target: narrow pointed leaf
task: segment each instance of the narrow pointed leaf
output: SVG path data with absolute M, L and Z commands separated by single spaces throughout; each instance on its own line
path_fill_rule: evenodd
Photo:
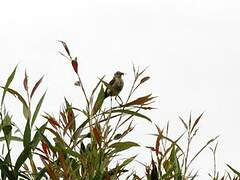
M 22 102 L 23 106 L 26 106 L 24 107 L 28 108 L 28 106 L 26 102 L 22 96 L 15 90 L 10 88 L 2 87 L 0 88 L 2 88 L 11 94 L 15 97 L 16 97 Z
M 94 115 L 100 110 L 102 105 L 105 98 L 105 95 L 103 86 L 101 86 L 101 88 L 98 94 L 98 96 L 95 103 L 93 108 L 92 111 L 92 115 Z
M 23 82 L 24 87 L 25 91 L 28 91 L 28 78 L 26 70 L 25 71 L 25 76 Z
M 228 167 L 239 177 L 240 177 L 240 172 L 235 169 L 229 165 L 227 164 Z
M 16 163 L 15 164 L 14 170 L 15 174 L 17 174 L 20 168 L 26 160 L 28 158 L 31 156 L 31 146 L 29 145 L 27 146 L 26 146 L 17 159 Z
M 78 74 L 78 65 L 77 58 L 75 58 L 75 59 L 71 61 L 72 65 L 73 68 L 76 74 Z
M 151 78 L 149 76 L 145 76 L 147 77 L 142 78 L 140 82 L 140 84 L 144 83 L 145 82 Z
M 129 141 L 125 141 L 127 142 L 122 142 L 112 143 L 114 144 L 110 145 L 110 148 L 112 148 L 115 150 L 112 152 L 116 153 L 126 150 L 132 147 L 136 147 L 139 146 L 137 143 Z
M 27 147 L 29 144 L 31 140 L 31 131 L 30 124 L 30 120 L 27 120 L 27 121 L 24 132 L 24 136 L 22 137 L 24 137 L 23 142 L 24 147 Z
M 4 87 L 1 87 L 4 89 L 1 101 L 1 107 L 3 104 L 4 100 L 7 90 L 9 87 L 11 83 L 14 78 L 16 72 L 17 66 L 16 66 L 8 78 L 6 83 Z
M 152 100 L 157 97 L 151 97 L 151 94 L 144 96 L 136 99 L 122 106 L 127 106 L 138 105 L 142 105 L 149 104 L 151 100 Z
M 116 112 L 128 114 L 139 117 L 143 118 L 151 122 L 153 121 L 148 117 L 144 115 L 134 111 L 123 109 L 119 110 L 113 110 L 112 113 L 118 113 Z
M 70 50 L 69 49 L 67 45 L 64 41 L 59 40 L 60 44 L 61 42 L 63 46 L 69 57 L 71 58 Z
M 187 131 L 188 127 L 184 120 L 179 116 L 179 118 Z
M 200 115 L 195 121 L 191 129 L 191 133 L 193 131 L 195 127 L 198 123 L 204 113 L 205 112 L 201 113 Z
M 32 127 L 37 117 L 41 107 L 46 94 L 46 91 L 40 99 L 37 105 L 33 115 L 31 123 L 31 127 Z
M 24 140 L 20 137 L 14 136 L 11 136 L 10 139 L 12 141 L 21 142 Z M 0 137 L 0 141 L 4 141 L 5 139 L 5 137 Z
M 35 84 L 31 92 L 30 97 L 31 98 L 32 98 L 36 90 L 42 81 L 44 76 L 42 76 Z
M 96 140 L 99 146 L 100 146 L 101 142 L 101 133 L 100 133 L 98 128 L 94 127 L 93 128 L 93 133 Z

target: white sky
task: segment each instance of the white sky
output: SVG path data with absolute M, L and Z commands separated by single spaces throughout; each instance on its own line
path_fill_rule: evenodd
M 0 82 L 3 83 L 16 64 L 20 63 L 16 81 L 14 85 L 18 88 L 22 88 L 23 69 L 27 68 L 31 81 L 37 80 L 42 74 L 46 74 L 43 90 L 48 88 L 48 94 L 44 110 L 56 114 L 63 100 L 63 96 L 67 96 L 75 105 L 81 104 L 78 90 L 72 85 L 75 79 L 70 66 L 57 52 L 63 48 L 56 40 L 63 40 L 67 42 L 73 54 L 79 57 L 79 66 L 81 75 L 89 89 L 97 82 L 97 78 L 105 74 L 110 81 L 112 75 L 117 69 L 127 73 L 124 79 L 131 78 L 131 63 L 145 67 L 150 65 L 148 73 L 152 78 L 145 87 L 143 94 L 151 92 L 158 96 L 156 105 L 159 109 L 150 114 L 155 123 L 163 126 L 169 119 L 173 132 L 179 132 L 179 127 L 183 128 L 178 120 L 178 114 L 186 119 L 191 111 L 195 117 L 203 111 L 206 111 L 200 127 L 200 137 L 197 144 L 202 144 L 210 138 L 220 134 L 219 142 L 218 161 L 219 168 L 224 171 L 226 162 L 240 170 L 239 158 L 240 146 L 236 141 L 240 123 L 239 107 L 240 103 L 240 86 L 238 78 L 240 74 L 240 2 L 231 0 L 140 0 L 65 1 L 54 0 L 50 1 L 5 1 L 0 4 Z M 205 174 L 210 171 L 212 160 L 208 149 L 196 164 L 198 169 Z M 144 134 L 149 133 L 150 129 L 145 128 L 148 124 L 138 124 L 136 133 L 133 137 L 150 138 Z

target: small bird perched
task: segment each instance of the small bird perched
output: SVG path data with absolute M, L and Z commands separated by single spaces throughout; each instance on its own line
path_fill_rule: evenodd
M 117 71 L 114 75 L 113 79 L 109 82 L 108 86 L 105 91 L 105 98 L 106 98 L 110 96 L 116 96 L 116 98 L 122 89 L 123 89 L 124 83 L 123 79 L 121 77 L 125 74 L 119 71 Z
M 121 78 L 124 73 L 117 71 L 114 75 L 113 79 L 108 83 L 102 80 L 103 78 L 99 80 L 103 82 L 106 87 L 106 91 L 105 89 L 103 96 L 101 94 L 100 98 L 98 97 L 92 109 L 92 110 L 91 114 L 94 115 L 100 110 L 102 105 L 104 101 L 107 97 L 111 97 L 115 96 L 115 99 L 120 106 L 123 102 L 119 96 L 118 96 L 124 85 L 123 79 Z M 117 96 L 121 101 L 121 103 L 120 104 L 117 100 Z M 112 97 L 111 99 L 111 106 L 112 104 Z

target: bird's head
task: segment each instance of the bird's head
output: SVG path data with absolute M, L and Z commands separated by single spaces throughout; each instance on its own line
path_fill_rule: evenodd
M 122 74 L 123 75 L 125 74 L 119 71 L 117 71 L 114 75 L 114 77 L 119 78 L 121 78 Z

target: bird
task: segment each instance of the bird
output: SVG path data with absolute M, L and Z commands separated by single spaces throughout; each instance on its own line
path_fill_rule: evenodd
M 122 78 L 122 74 L 123 75 L 125 74 L 119 71 L 117 71 L 114 75 L 112 80 L 109 82 L 104 94 L 105 94 L 105 98 L 110 97 L 108 96 L 113 97 L 113 96 L 117 97 L 123 88 L 124 84 L 124 82 Z

